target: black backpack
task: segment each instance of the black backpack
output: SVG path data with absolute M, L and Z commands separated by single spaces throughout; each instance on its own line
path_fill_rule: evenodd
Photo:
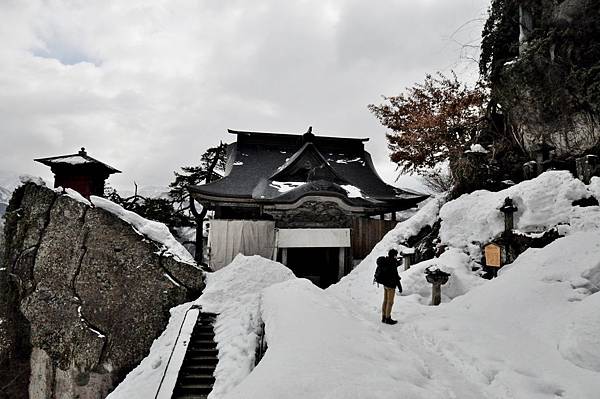
M 386 257 L 382 256 L 378 258 L 376 262 L 377 266 L 375 271 L 373 283 L 377 283 L 379 284 L 383 283 L 381 281 L 384 274 L 386 265 L 385 264 L 387 260 Z

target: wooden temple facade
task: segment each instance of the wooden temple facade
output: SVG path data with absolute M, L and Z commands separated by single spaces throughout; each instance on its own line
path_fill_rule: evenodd
M 413 207 L 428 196 L 422 194 L 396 188 L 384 183 L 375 171 L 370 155 L 363 149 L 367 139 L 326 137 L 316 136 L 310 131 L 303 135 L 236 131 L 228 131 L 237 136 L 237 141 L 228 147 L 227 164 L 224 177 L 208 184 L 190 187 L 190 193 L 195 200 L 215 213 L 209 229 L 210 266 L 215 270 L 227 265 L 239 253 L 250 255 L 258 254 L 281 262 L 287 266 L 299 277 L 309 278 L 318 286 L 325 287 L 337 281 L 351 270 L 355 259 L 363 258 L 395 223 L 388 220 L 374 220 L 374 216 L 380 216 Z

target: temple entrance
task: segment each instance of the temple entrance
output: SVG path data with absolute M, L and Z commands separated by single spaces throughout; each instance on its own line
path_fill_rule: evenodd
M 302 278 L 307 278 L 320 288 L 326 288 L 339 280 L 340 248 L 291 248 L 287 249 L 287 261 L 286 266 L 292 270 L 297 277 Z
M 350 253 L 350 229 L 326 229 L 276 229 L 276 259 L 291 269 L 297 277 L 308 279 L 321 288 L 325 288 L 338 281 L 346 273 L 347 257 Z

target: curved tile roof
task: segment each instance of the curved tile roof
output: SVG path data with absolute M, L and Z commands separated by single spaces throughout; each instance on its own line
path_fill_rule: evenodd
M 364 139 L 325 137 L 315 136 L 311 134 L 299 135 L 229 131 L 237 135 L 238 141 L 228 147 L 228 159 L 225 177 L 208 184 L 189 187 L 191 191 L 197 199 L 226 200 L 261 203 L 292 203 L 306 195 L 317 195 L 336 196 L 352 206 L 403 209 L 414 205 L 428 196 L 423 194 L 400 189 L 386 184 L 376 173 L 369 153 L 364 150 Z

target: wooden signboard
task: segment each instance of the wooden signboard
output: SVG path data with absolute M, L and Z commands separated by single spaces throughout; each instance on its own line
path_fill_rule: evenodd
M 498 267 L 498 268 L 502 266 L 501 256 L 502 250 L 502 246 L 492 243 L 485 246 L 484 251 L 485 254 L 486 266 L 493 267 Z

